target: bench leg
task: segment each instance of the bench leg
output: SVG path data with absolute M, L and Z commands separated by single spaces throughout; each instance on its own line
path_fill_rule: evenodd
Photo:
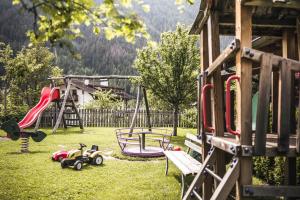
M 185 188 L 185 177 L 182 173 L 181 176 L 181 199 L 182 199 L 184 194 Z
M 166 156 L 166 166 L 165 175 L 168 175 L 168 169 L 169 167 L 168 162 L 168 158 Z

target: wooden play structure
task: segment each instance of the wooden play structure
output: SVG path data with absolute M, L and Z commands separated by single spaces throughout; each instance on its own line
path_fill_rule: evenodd
M 300 0 L 202 0 L 199 12 L 189 34 L 200 34 L 201 60 L 199 83 L 198 107 L 199 111 L 198 120 L 198 140 L 201 140 L 201 147 L 202 161 L 196 172 L 192 182 L 184 193 L 183 199 L 189 199 L 192 195 L 198 199 L 248 199 L 266 197 L 283 197 L 289 199 L 300 199 L 300 186 L 297 186 L 296 159 L 300 154 L 300 116 L 296 117 L 296 110 L 298 97 L 300 64 Z M 253 185 L 252 181 L 253 173 L 253 159 L 257 156 L 276 157 L 280 156 L 285 158 L 285 185 Z M 220 35 L 230 35 L 236 38 L 220 53 Z M 252 98 L 258 92 L 258 105 L 252 104 Z M 235 95 L 232 95 L 231 86 L 235 84 Z M 252 119 L 252 111 L 253 107 L 257 114 Z M 225 161 L 230 156 L 230 163 Z M 252 121 L 255 125 L 252 130 Z M 182 159 L 178 155 L 176 159 Z
M 64 93 L 63 97 L 58 101 L 56 101 L 56 105 L 59 111 L 56 122 L 53 128 L 53 132 L 54 134 L 60 125 L 62 121 L 63 123 L 63 127 L 66 128 L 69 126 L 79 126 L 81 130 L 82 128 L 83 130 L 83 123 L 78 110 L 76 107 L 73 95 L 71 91 L 71 86 L 79 87 L 84 89 L 82 90 L 88 90 L 87 86 L 85 86 L 84 83 L 86 80 L 95 82 L 96 81 L 100 82 L 102 80 L 116 79 L 115 80 L 135 78 L 137 76 L 125 76 L 117 75 L 97 76 L 75 75 L 65 75 L 67 76 L 59 77 L 53 77 L 49 78 L 51 81 L 53 87 L 54 87 L 59 83 L 63 81 L 66 87 L 66 91 Z M 68 118 L 69 115 L 74 115 L 75 113 L 76 118 Z M 73 123 L 70 123 L 71 120 Z

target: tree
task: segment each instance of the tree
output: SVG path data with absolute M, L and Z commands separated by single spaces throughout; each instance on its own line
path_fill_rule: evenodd
M 45 42 L 64 44 L 68 46 L 72 45 L 69 41 L 81 35 L 80 25 L 92 26 L 94 34 L 98 34 L 103 31 L 107 39 L 112 39 L 119 36 L 124 37 L 127 41 L 132 42 L 134 41 L 136 37 L 149 37 L 144 23 L 136 14 L 132 9 L 133 5 L 141 7 L 145 12 L 149 12 L 150 6 L 142 0 L 104 0 L 100 1 L 96 0 L 67 0 L 63 1 L 51 0 L 12 0 L 13 4 L 18 5 L 33 15 L 34 20 L 33 25 L 33 30 L 28 32 L 31 42 Z M 182 7 L 184 0 L 177 0 L 174 2 Z M 186 0 L 189 4 L 193 4 L 195 0 Z
M 88 103 L 85 107 L 86 108 L 90 109 L 94 108 L 101 109 L 114 109 L 118 108 L 122 106 L 122 102 L 119 100 L 113 95 L 111 90 L 109 91 L 98 91 L 94 93 L 94 100 Z
M 181 105 L 186 105 L 192 102 L 192 99 L 196 97 L 196 84 L 197 68 L 199 64 L 199 57 L 196 45 L 197 37 L 188 35 L 188 30 L 182 26 L 177 26 L 176 31 L 163 33 L 161 36 L 161 40 L 157 45 L 149 44 L 144 48 L 138 51 L 137 57 L 134 63 L 134 65 L 140 74 L 140 82 L 155 95 L 163 101 L 166 102 L 172 106 L 174 113 L 174 118 L 173 127 L 175 136 L 177 135 L 178 117 L 179 109 Z
M 28 48 L 24 48 L 14 56 L 13 52 L 9 46 L 2 43 L 0 43 L 0 64 L 4 66 L 5 70 L 5 75 L 1 77 L 6 83 L 5 91 L 7 91 L 4 99 L 6 102 L 4 107 L 7 107 L 2 114 L 7 115 L 18 115 L 23 114 L 39 100 L 40 93 L 42 88 L 50 84 L 50 82 L 48 79 L 49 76 L 58 76 L 62 74 L 62 70 L 58 67 L 54 65 L 54 55 L 45 47 L 40 46 Z

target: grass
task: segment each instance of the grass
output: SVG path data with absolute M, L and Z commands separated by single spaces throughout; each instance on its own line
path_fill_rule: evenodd
M 51 134 L 51 129 L 45 130 L 48 135 L 46 139 L 40 143 L 36 143 L 30 140 L 30 154 L 22 154 L 18 153 L 20 149 L 20 141 L 0 141 L 0 155 L 2 158 L 0 161 L 0 182 L 1 180 L 0 197 L 1 200 L 28 199 L 70 199 L 74 200 L 79 199 L 99 199 L 103 200 L 107 199 L 111 200 L 118 199 L 128 200 L 141 199 L 177 199 L 180 195 L 180 173 L 174 166 L 170 165 L 168 177 L 164 175 L 165 163 L 164 159 L 137 159 L 129 158 L 121 154 L 115 137 L 114 128 L 87 128 L 82 132 L 75 128 L 65 131 L 59 130 L 57 134 Z M 104 161 L 104 165 L 99 167 L 91 166 L 87 166 L 81 171 L 76 171 L 72 169 L 61 169 L 60 164 L 50 159 L 52 153 L 60 149 L 60 145 L 64 145 L 67 149 L 78 148 L 78 142 L 86 144 L 89 148 L 93 144 L 97 144 L 101 150 L 113 151 L 112 156 L 120 159 L 109 159 Z M 191 131 L 186 129 L 179 129 L 179 136 L 174 139 L 173 144 L 183 146 L 184 138 L 185 133 Z

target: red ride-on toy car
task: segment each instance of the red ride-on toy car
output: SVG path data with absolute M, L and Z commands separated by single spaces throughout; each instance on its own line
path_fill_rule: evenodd
M 52 154 L 52 160 L 55 161 L 59 161 L 59 162 L 68 156 L 68 151 L 62 150 L 61 151 L 57 151 Z

